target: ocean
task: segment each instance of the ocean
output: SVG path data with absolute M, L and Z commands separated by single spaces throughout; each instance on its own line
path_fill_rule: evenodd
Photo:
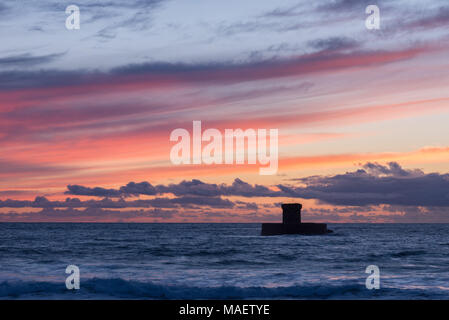
M 288 235 L 260 237 L 261 224 L 155 224 L 95 223 L 0 223 L 0 299 L 449 299 L 449 224 L 328 224 L 335 233 L 319 236 Z M 67 265 L 76 265 L 80 271 L 80 290 L 67 290 L 65 281 L 68 276 L 65 272 Z M 368 265 L 377 265 L 380 271 L 380 289 L 366 289 L 365 282 L 368 275 L 365 271 Z

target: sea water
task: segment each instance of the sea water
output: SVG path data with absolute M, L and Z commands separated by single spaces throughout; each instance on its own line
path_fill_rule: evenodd
M 445 299 L 449 298 L 449 224 L 329 224 L 329 228 L 334 230 L 333 234 L 316 236 L 287 235 L 279 236 L 260 236 L 261 224 L 150 224 L 100 223 L 0 223 L 0 299 Z M 65 272 L 67 265 L 76 265 L 80 271 L 80 290 L 67 290 L 65 281 L 68 276 Z M 380 289 L 368 290 L 365 284 L 368 275 L 365 271 L 368 265 L 377 265 L 380 271 Z

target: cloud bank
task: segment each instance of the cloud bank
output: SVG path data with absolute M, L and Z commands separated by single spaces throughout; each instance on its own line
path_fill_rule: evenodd
M 410 219 L 416 221 L 440 221 L 449 219 L 449 174 L 425 173 L 419 169 L 406 169 L 394 161 L 385 165 L 369 162 L 358 170 L 330 176 L 312 176 L 290 180 L 293 184 L 280 184 L 273 186 L 250 184 L 238 178 L 231 184 L 220 184 L 208 183 L 195 179 L 189 181 L 185 180 L 178 183 L 153 185 L 148 182 L 131 182 L 118 188 L 89 187 L 80 185 L 68 185 L 65 194 L 74 196 L 85 197 L 90 199 L 68 198 L 64 201 L 53 201 L 41 196 L 36 197 L 35 200 L 0 200 L 0 208 L 41 208 L 41 212 L 29 213 L 20 217 L 48 218 L 49 212 L 53 216 L 59 212 L 64 217 L 77 218 L 83 211 L 84 217 L 104 217 L 105 212 L 111 213 L 112 217 L 120 216 L 120 209 L 128 219 L 130 212 L 151 212 L 151 214 L 136 215 L 135 217 L 153 217 L 152 213 L 167 209 L 171 212 L 169 217 L 183 216 L 188 212 L 192 217 L 213 216 L 219 211 L 222 217 L 238 216 L 240 211 L 253 214 L 252 219 L 271 218 L 279 216 L 278 204 L 286 199 L 301 201 L 305 199 L 311 199 L 323 204 L 336 206 L 332 209 L 305 208 L 305 214 L 314 219 L 332 219 L 337 222 L 344 217 L 350 221 L 377 221 L 381 218 L 389 221 L 398 222 Z M 240 198 L 279 199 L 271 201 L 272 205 L 262 204 L 256 199 L 251 202 L 236 200 Z M 17 213 L 1 214 L 3 220 L 18 217 Z M 359 215 L 375 210 L 384 212 L 380 215 Z M 277 211 L 272 215 L 268 214 L 274 207 Z M 142 196 L 151 199 L 138 199 Z

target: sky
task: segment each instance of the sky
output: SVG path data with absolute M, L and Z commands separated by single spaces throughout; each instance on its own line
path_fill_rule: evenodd
M 356 0 L 279 1 L 151 0 L 90 0 L 57 1 L 3 0 L 0 7 L 0 221 L 57 222 L 251 222 L 280 221 L 280 203 L 299 202 L 303 204 L 303 222 L 449 222 L 449 5 L 446 0 Z M 179 127 L 192 132 L 192 121 L 201 121 L 204 129 L 279 129 L 279 165 L 276 175 L 259 175 L 259 166 L 250 164 L 174 165 L 170 160 L 170 132 Z M 365 7 L 374 4 L 380 8 L 380 30 L 367 29 Z M 77 5 L 80 10 L 80 30 L 68 30 L 65 25 L 68 5 Z

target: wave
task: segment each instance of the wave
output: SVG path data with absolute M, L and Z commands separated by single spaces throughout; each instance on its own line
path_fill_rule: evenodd
M 64 283 L 46 282 L 18 281 L 10 282 L 6 281 L 0 283 L 0 299 L 217 299 L 221 300 L 232 299 L 360 299 L 375 298 L 379 299 L 394 298 L 400 299 L 409 298 L 438 298 L 439 294 L 435 292 L 426 294 L 421 290 L 411 290 L 382 288 L 378 290 L 367 290 L 364 285 L 353 281 L 339 285 L 329 285 L 325 286 L 313 284 L 273 287 L 262 287 L 258 286 L 250 287 L 225 286 L 215 287 L 198 287 L 178 285 L 163 285 L 150 282 L 129 281 L 119 278 L 93 278 L 82 281 L 80 290 L 67 290 Z
M 230 255 L 237 254 L 242 252 L 244 251 L 240 250 L 234 248 L 231 248 L 227 249 L 220 249 L 214 250 L 210 249 L 206 250 L 202 250 L 194 251 L 186 253 L 183 253 L 183 255 L 188 256 L 217 256 Z
M 367 256 L 372 259 L 387 258 L 391 258 L 389 257 L 396 258 L 401 258 L 411 256 L 415 256 L 424 255 L 428 253 L 427 251 L 423 250 L 404 250 L 406 251 L 401 251 L 386 253 L 372 253 Z M 354 259 L 353 261 L 362 261 L 360 260 Z M 347 258 L 346 260 L 350 261 L 351 259 Z
M 407 251 L 402 251 L 395 253 L 391 254 L 392 257 L 400 258 L 401 257 L 412 256 L 425 254 L 428 253 L 424 250 L 405 250 Z

